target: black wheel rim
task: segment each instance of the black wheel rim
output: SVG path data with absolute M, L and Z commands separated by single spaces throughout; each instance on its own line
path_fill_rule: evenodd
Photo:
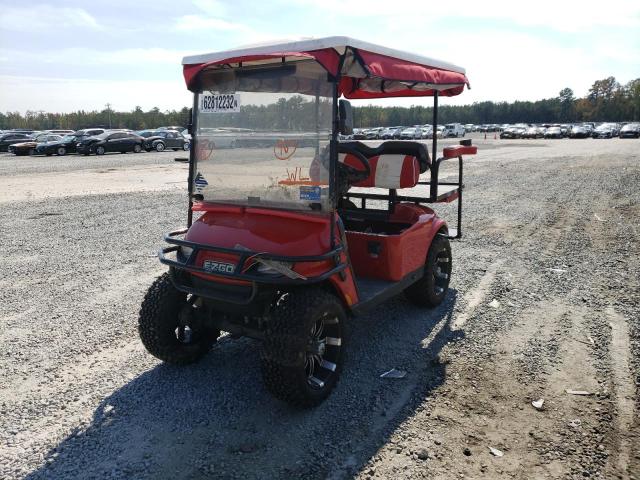
M 451 271 L 451 255 L 447 249 L 442 249 L 437 254 L 433 271 L 433 277 L 434 293 L 437 295 L 443 295 L 448 287 Z
M 326 313 L 314 323 L 311 330 L 305 358 L 305 373 L 308 385 L 314 389 L 322 389 L 331 382 L 332 377 L 336 375 L 341 352 L 342 340 L 339 320 L 337 316 Z
M 192 330 L 190 326 L 186 325 L 187 326 L 178 326 L 174 331 L 176 339 L 179 343 L 186 345 L 194 344 L 195 334 L 193 330 Z

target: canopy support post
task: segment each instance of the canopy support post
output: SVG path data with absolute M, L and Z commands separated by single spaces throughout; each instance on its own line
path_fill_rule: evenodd
M 438 97 L 439 93 L 438 90 L 434 90 L 433 102 L 432 129 L 432 149 L 431 170 L 430 191 L 430 195 L 432 198 L 436 198 L 438 194 L 438 169 L 439 165 L 437 161 L 437 134 L 438 112 Z
M 189 153 L 188 189 L 188 204 L 187 227 L 191 227 L 193 220 L 193 187 L 195 172 L 195 164 L 197 160 L 196 155 L 195 141 L 196 141 L 198 103 L 199 95 L 197 90 L 194 94 L 191 112 L 191 117 L 189 121 L 190 125 L 190 133 L 192 138 L 191 147 Z

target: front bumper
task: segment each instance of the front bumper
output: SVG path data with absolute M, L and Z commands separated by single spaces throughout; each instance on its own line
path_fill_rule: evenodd
M 339 259 L 344 247 L 338 246 L 325 254 L 310 256 L 282 256 L 242 249 L 225 248 L 189 241 L 179 237 L 187 233 L 187 229 L 169 232 L 164 238 L 170 246 L 159 249 L 158 256 L 160 262 L 170 267 L 174 285 L 178 290 L 198 296 L 218 301 L 222 304 L 249 305 L 256 299 L 260 291 L 272 291 L 275 287 L 311 284 L 321 282 L 343 271 L 348 266 Z M 246 262 L 259 256 L 263 259 L 291 263 L 332 261 L 334 266 L 320 275 L 298 279 L 290 278 L 284 275 L 264 275 L 245 272 Z M 194 264 L 200 251 L 221 253 L 238 257 L 234 271 L 229 273 L 212 272 Z M 192 250 L 186 257 L 180 255 L 181 246 Z M 226 279 L 236 281 L 236 285 L 230 285 L 222 281 Z M 211 281 L 202 279 L 203 275 L 211 277 Z M 247 283 L 237 286 L 238 281 Z M 216 282 L 215 277 L 220 278 L 221 282 Z M 175 258 L 167 257 L 174 254 Z
M 93 153 L 93 146 L 91 145 L 82 145 L 78 144 L 77 146 L 76 144 L 76 152 L 82 154 L 86 154 Z

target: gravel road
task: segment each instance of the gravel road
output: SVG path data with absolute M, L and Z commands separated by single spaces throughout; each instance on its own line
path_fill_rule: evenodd
M 338 387 L 327 401 L 312 411 L 296 411 L 270 397 L 260 380 L 258 342 L 225 337 L 200 364 L 184 368 L 163 365 L 145 352 L 137 336 L 137 313 L 146 288 L 164 269 L 154 256 L 165 232 L 184 225 L 187 187 L 172 185 L 152 190 L 34 198 L 19 192 L 0 205 L 0 445 L 0 478 L 4 479 L 347 478 L 603 478 L 640 478 L 640 140 L 505 141 L 476 139 L 481 152 L 465 165 L 464 239 L 453 244 L 454 269 L 449 296 L 436 310 L 420 310 L 398 296 L 369 315 L 352 319 L 345 368 Z M 101 169 L 174 168 L 172 152 L 98 157 L 20 158 L 0 154 L 0 178 L 24 176 L 26 185 L 54 172 L 76 173 L 94 184 Z M 380 379 L 379 375 L 394 367 L 408 372 L 404 379 Z M 440 210 L 452 219 L 452 205 Z M 540 411 L 530 402 L 544 399 Z

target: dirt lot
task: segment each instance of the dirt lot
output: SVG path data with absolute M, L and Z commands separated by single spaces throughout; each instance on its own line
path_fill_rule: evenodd
M 174 162 L 172 153 L 96 157 L 0 158 L 0 478 L 58 479 L 89 478 L 442 478 L 636 478 L 640 475 L 640 140 L 499 141 L 478 139 L 480 154 L 466 164 L 465 238 L 453 245 L 454 269 L 450 293 L 442 306 L 430 312 L 416 308 L 399 296 L 372 314 L 352 319 L 345 370 L 335 393 L 313 411 L 296 411 L 269 397 L 260 380 L 257 342 L 224 338 L 201 364 L 183 369 L 161 364 L 145 352 L 136 335 L 137 312 L 146 288 L 164 269 L 154 257 L 163 233 L 184 224 L 186 166 Z M 380 379 L 379 375 L 394 367 L 408 372 L 404 379 Z M 543 398 L 541 411 L 530 403 Z

